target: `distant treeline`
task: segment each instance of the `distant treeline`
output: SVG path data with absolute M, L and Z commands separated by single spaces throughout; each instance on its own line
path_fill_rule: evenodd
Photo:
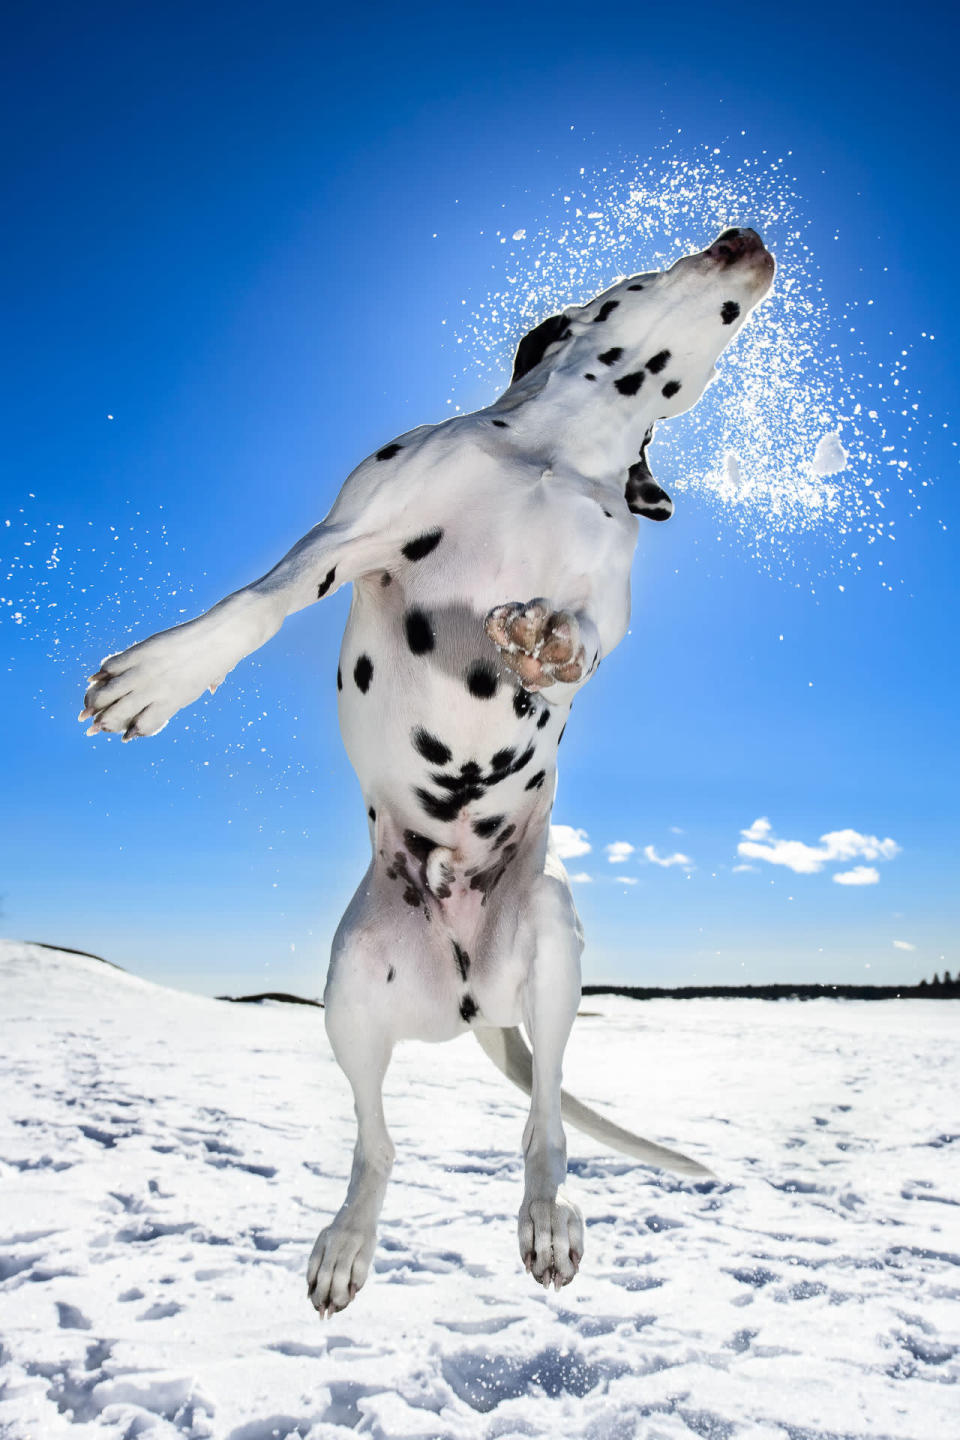
M 734 985 L 729 986 L 715 985 L 670 987 L 646 987 L 599 985 L 583 985 L 582 995 L 619 995 L 641 1000 L 659 998 L 685 999 L 692 998 L 755 998 L 772 1000 L 787 999 L 843 998 L 869 1000 L 912 998 L 927 999 L 960 998 L 960 976 L 953 980 L 948 971 L 942 979 L 937 974 L 930 983 L 925 979 L 914 985 L 800 984 Z

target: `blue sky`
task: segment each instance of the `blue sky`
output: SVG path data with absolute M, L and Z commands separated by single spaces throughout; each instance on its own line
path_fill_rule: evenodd
M 657 476 L 678 502 L 670 525 L 644 527 L 635 567 L 633 631 L 578 700 L 564 743 L 556 817 L 592 847 L 569 861 L 588 938 L 584 978 L 653 984 L 745 980 L 909 980 L 957 966 L 956 561 L 957 198 L 952 186 L 956 23 L 944 7 L 804 6 L 802 18 L 757 7 L 607 7 L 599 18 L 571 5 L 368 8 L 329 19 L 319 6 L 277 5 L 22 8 L 7 32 L 4 271 L 5 319 L 0 621 L 7 698 L 1 876 L 5 934 L 90 949 L 148 976 L 207 992 L 279 987 L 318 992 L 334 926 L 367 861 L 363 805 L 338 737 L 333 679 L 347 595 L 299 615 L 218 691 L 149 742 L 89 741 L 75 721 L 85 676 L 106 652 L 196 612 L 263 571 L 327 509 L 349 469 L 397 432 L 491 400 L 517 338 L 536 257 L 550 259 L 549 291 L 562 304 L 569 214 L 580 206 L 581 271 L 605 281 L 712 238 L 718 193 L 729 187 L 731 224 L 759 219 L 793 286 L 764 323 L 780 369 L 763 377 L 747 331 L 724 367 L 724 388 L 656 444 Z M 837 430 L 851 457 L 837 484 L 874 539 L 822 522 L 779 534 L 767 503 L 726 507 L 711 486 L 733 423 L 748 451 L 758 435 L 789 494 L 814 431 Z M 632 242 L 631 182 L 641 175 L 647 223 Z M 590 245 L 584 200 L 601 205 L 607 234 Z M 693 198 L 682 216 L 662 199 L 672 178 Z M 751 433 L 741 403 L 760 386 L 765 409 Z M 877 873 L 872 884 L 835 883 L 857 866 Z M 698 166 L 711 178 L 710 203 L 689 179 Z M 819 837 L 850 830 L 863 842 L 847 848 Z M 612 865 L 607 845 L 635 847 Z

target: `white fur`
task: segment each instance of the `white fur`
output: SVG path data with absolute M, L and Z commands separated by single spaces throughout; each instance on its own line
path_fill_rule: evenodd
M 130 739 L 155 732 L 276 632 L 286 616 L 349 581 L 354 593 L 341 654 L 340 726 L 371 817 L 372 862 L 336 933 L 325 995 L 325 1020 L 332 1047 L 354 1090 L 359 1134 L 345 1203 L 315 1244 L 308 1270 L 308 1294 L 321 1315 L 344 1307 L 366 1279 L 394 1151 L 384 1121 L 380 1089 L 394 1044 L 405 1037 L 445 1041 L 472 1027 L 491 1058 L 532 1096 L 524 1135 L 525 1185 L 519 1220 L 520 1254 L 538 1282 L 559 1286 L 572 1280 L 584 1251 L 581 1212 L 564 1192 L 566 1145 L 561 1117 L 647 1163 L 708 1175 L 698 1163 L 621 1130 L 561 1092 L 561 1059 L 579 1001 L 582 936 L 565 870 L 548 843 L 557 745 L 573 696 L 626 632 L 637 513 L 665 519 L 673 505 L 648 474 L 647 445 L 655 422 L 695 404 L 723 347 L 770 285 L 774 264 L 752 231 L 732 231 L 662 274 L 634 276 L 531 333 L 517 354 L 529 367 L 489 409 L 412 431 L 366 461 L 349 477 L 329 515 L 264 576 L 195 619 L 105 659 L 86 695 L 81 719 Z

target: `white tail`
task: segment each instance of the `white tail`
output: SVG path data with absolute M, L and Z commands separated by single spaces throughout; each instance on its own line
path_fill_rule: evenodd
M 643 1163 L 682 1174 L 707 1178 L 716 1178 L 710 1170 L 689 1157 L 629 1132 L 596 1112 L 562 1089 L 561 1094 L 561 1111 L 563 1118 L 576 1128 L 604 1144 Z M 473 1032 L 480 1046 L 500 1070 L 515 1084 L 528 1095 L 532 1093 L 532 1054 L 519 1028 L 489 1028 L 475 1027 Z

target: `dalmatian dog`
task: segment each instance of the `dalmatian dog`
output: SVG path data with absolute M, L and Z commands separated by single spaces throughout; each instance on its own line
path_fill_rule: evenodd
M 647 455 L 655 424 L 693 406 L 712 377 L 716 359 L 773 282 L 774 262 L 755 230 L 734 228 L 663 272 L 636 274 L 540 323 L 518 345 L 511 385 L 489 408 L 411 431 L 379 449 L 349 476 L 329 514 L 267 574 L 190 620 L 105 659 L 86 692 L 80 719 L 126 740 L 154 734 L 277 632 L 285 617 L 352 583 L 352 601 L 336 678 L 342 735 L 362 788 L 373 858 L 336 932 L 325 993 L 325 1023 L 333 1051 L 354 1092 L 358 1132 L 346 1200 L 312 1248 L 307 1294 L 321 1316 L 345 1308 L 366 1280 L 394 1152 L 382 1109 L 382 1083 L 397 1040 L 447 1041 L 471 1029 L 490 1057 L 532 1097 L 522 1140 L 526 1174 L 519 1218 L 520 1257 L 537 1282 L 558 1288 L 574 1279 L 584 1251 L 583 1216 L 565 1191 L 566 1147 L 563 1119 L 646 1163 L 700 1175 L 711 1173 L 695 1161 L 617 1128 L 561 1090 L 561 1059 L 579 1003 L 582 934 L 565 871 L 549 840 L 558 748 L 573 698 L 628 630 L 630 572 L 640 519 L 666 521 L 673 503 L 652 476 Z

